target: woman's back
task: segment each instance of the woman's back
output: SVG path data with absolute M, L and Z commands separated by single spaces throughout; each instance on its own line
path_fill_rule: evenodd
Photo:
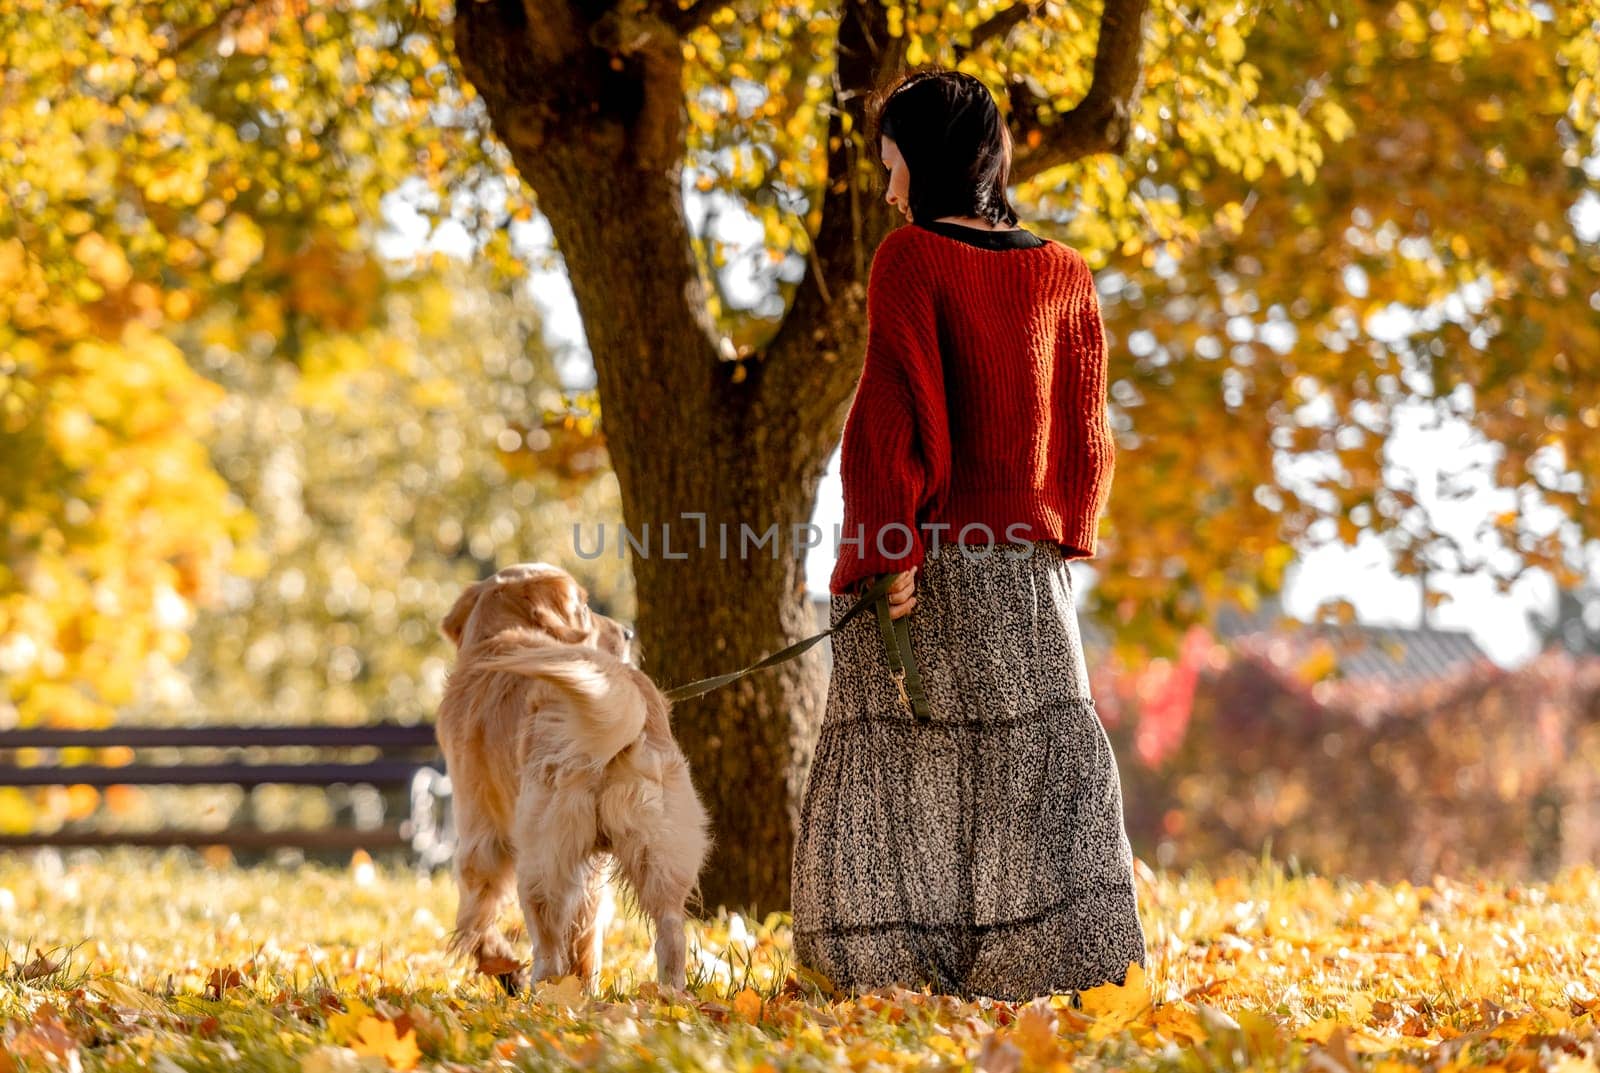
M 917 565 L 932 545 L 930 528 L 905 556 L 880 555 L 876 533 L 898 522 L 936 528 L 937 543 L 1048 539 L 1064 546 L 1072 558 L 1094 555 L 1096 524 L 1109 492 L 1115 452 L 1106 412 L 1106 353 L 1093 275 L 1079 252 L 1021 229 L 992 231 L 938 222 L 895 229 L 874 255 L 868 293 L 869 346 L 859 389 L 844 431 L 845 517 L 833 592 L 843 592 L 866 575 Z M 904 540 L 884 538 L 885 551 L 897 551 Z M 907 485 L 919 486 L 915 504 L 906 502 Z M 862 548 L 847 542 L 860 535 Z M 904 450 L 907 431 L 914 447 Z

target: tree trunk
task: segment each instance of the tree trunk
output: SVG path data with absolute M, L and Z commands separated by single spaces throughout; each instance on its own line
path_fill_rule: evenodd
M 768 377 L 778 363 L 752 362 L 742 378 L 718 354 L 682 205 L 683 105 L 678 39 L 660 24 L 612 30 L 632 43 L 620 62 L 593 42 L 608 37 L 554 23 L 530 35 L 521 6 L 501 0 L 460 6 L 455 34 L 463 65 L 551 226 L 568 272 L 596 367 L 602 413 L 632 549 L 644 667 L 663 688 L 740 667 L 816 631 L 805 585 L 803 554 L 791 527 L 809 523 L 826 460 L 836 445 L 859 357 L 836 366 L 818 353 L 849 354 L 858 341 L 861 287 L 828 304 L 827 319 L 841 331 L 818 331 L 820 315 L 784 327 L 805 367 Z M 675 706 L 674 727 L 712 820 L 716 847 L 701 880 L 702 905 L 760 912 L 787 908 L 792 840 L 826 685 L 815 649 L 800 659 Z M 741 524 L 759 539 L 775 522 L 777 541 L 739 551 Z M 621 532 L 606 532 L 606 554 L 616 554 Z M 705 548 L 698 547 L 702 523 L 684 514 L 705 514 Z M 720 552 L 721 526 L 726 525 L 728 552 Z
M 656 553 L 635 559 L 640 635 L 652 639 L 643 666 L 664 687 L 742 667 L 816 630 L 805 591 L 804 565 L 789 537 L 790 524 L 807 522 L 817 483 L 753 465 L 729 464 L 714 469 L 732 478 L 705 520 L 706 551 L 693 549 L 701 527 L 693 521 L 672 526 L 674 552 L 688 544 L 688 559 L 669 562 Z M 674 706 L 674 730 L 690 761 L 697 787 L 713 818 L 715 847 L 700 887 L 706 910 L 722 905 L 759 915 L 787 907 L 792 840 L 798 819 L 798 807 L 826 689 L 820 654 L 814 648 L 798 658 Z M 777 521 L 777 539 L 740 548 L 741 522 L 758 536 Z M 719 522 L 726 522 L 727 555 L 719 554 Z

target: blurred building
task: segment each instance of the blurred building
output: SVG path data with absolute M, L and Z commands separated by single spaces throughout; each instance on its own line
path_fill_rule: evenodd
M 1469 631 L 1428 625 L 1413 627 L 1356 622 L 1345 624 L 1303 621 L 1285 614 L 1277 597 L 1264 597 L 1254 613 L 1228 607 L 1211 623 L 1211 633 L 1220 642 L 1234 648 L 1246 639 L 1264 647 L 1278 665 L 1302 665 L 1324 653 L 1336 660 L 1335 677 L 1348 681 L 1373 682 L 1398 687 L 1444 679 L 1476 664 L 1493 662 Z M 1095 651 L 1104 649 L 1107 639 L 1097 623 L 1082 622 L 1085 650 L 1092 662 Z

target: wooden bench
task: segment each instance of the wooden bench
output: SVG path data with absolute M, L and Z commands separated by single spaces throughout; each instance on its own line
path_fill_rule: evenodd
M 249 851 L 289 848 L 312 850 L 410 849 L 420 864 L 431 867 L 448 861 L 453 850 L 454 826 L 449 813 L 449 786 L 431 724 L 380 723 L 357 726 L 274 726 L 128 727 L 88 730 L 42 728 L 0 731 L 0 786 L 27 788 L 51 786 L 235 786 L 246 789 L 269 784 L 323 787 L 364 785 L 392 792 L 403 786 L 409 791 L 409 816 L 374 828 L 331 827 L 275 830 L 238 827 L 218 830 L 172 828 L 143 832 L 72 829 L 52 833 L 0 834 L 0 848 L 132 845 L 154 847 L 219 845 Z M 229 751 L 230 759 L 117 765 L 61 763 L 60 749 L 111 749 L 187 751 L 205 749 Z M 272 759 L 251 762 L 238 753 L 285 749 L 314 750 L 317 759 L 300 762 Z M 328 759 L 328 753 L 353 751 L 369 754 L 367 759 Z

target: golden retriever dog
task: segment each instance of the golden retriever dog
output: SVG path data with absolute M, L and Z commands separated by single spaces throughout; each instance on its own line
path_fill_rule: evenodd
M 440 626 L 458 651 L 438 713 L 437 733 L 453 789 L 459 907 L 451 946 L 516 993 L 513 949 L 494 924 L 506 897 L 515 890 L 531 941 L 533 982 L 575 974 L 590 994 L 598 990 L 603 924 L 596 921 L 604 883 L 603 855 L 609 854 L 655 930 L 656 977 L 662 986 L 685 989 L 685 906 L 711 846 L 707 816 L 692 786 L 689 767 L 669 728 L 670 702 L 644 673 L 630 664 L 632 630 L 589 609 L 586 590 L 564 569 L 544 562 L 513 565 L 465 589 Z

